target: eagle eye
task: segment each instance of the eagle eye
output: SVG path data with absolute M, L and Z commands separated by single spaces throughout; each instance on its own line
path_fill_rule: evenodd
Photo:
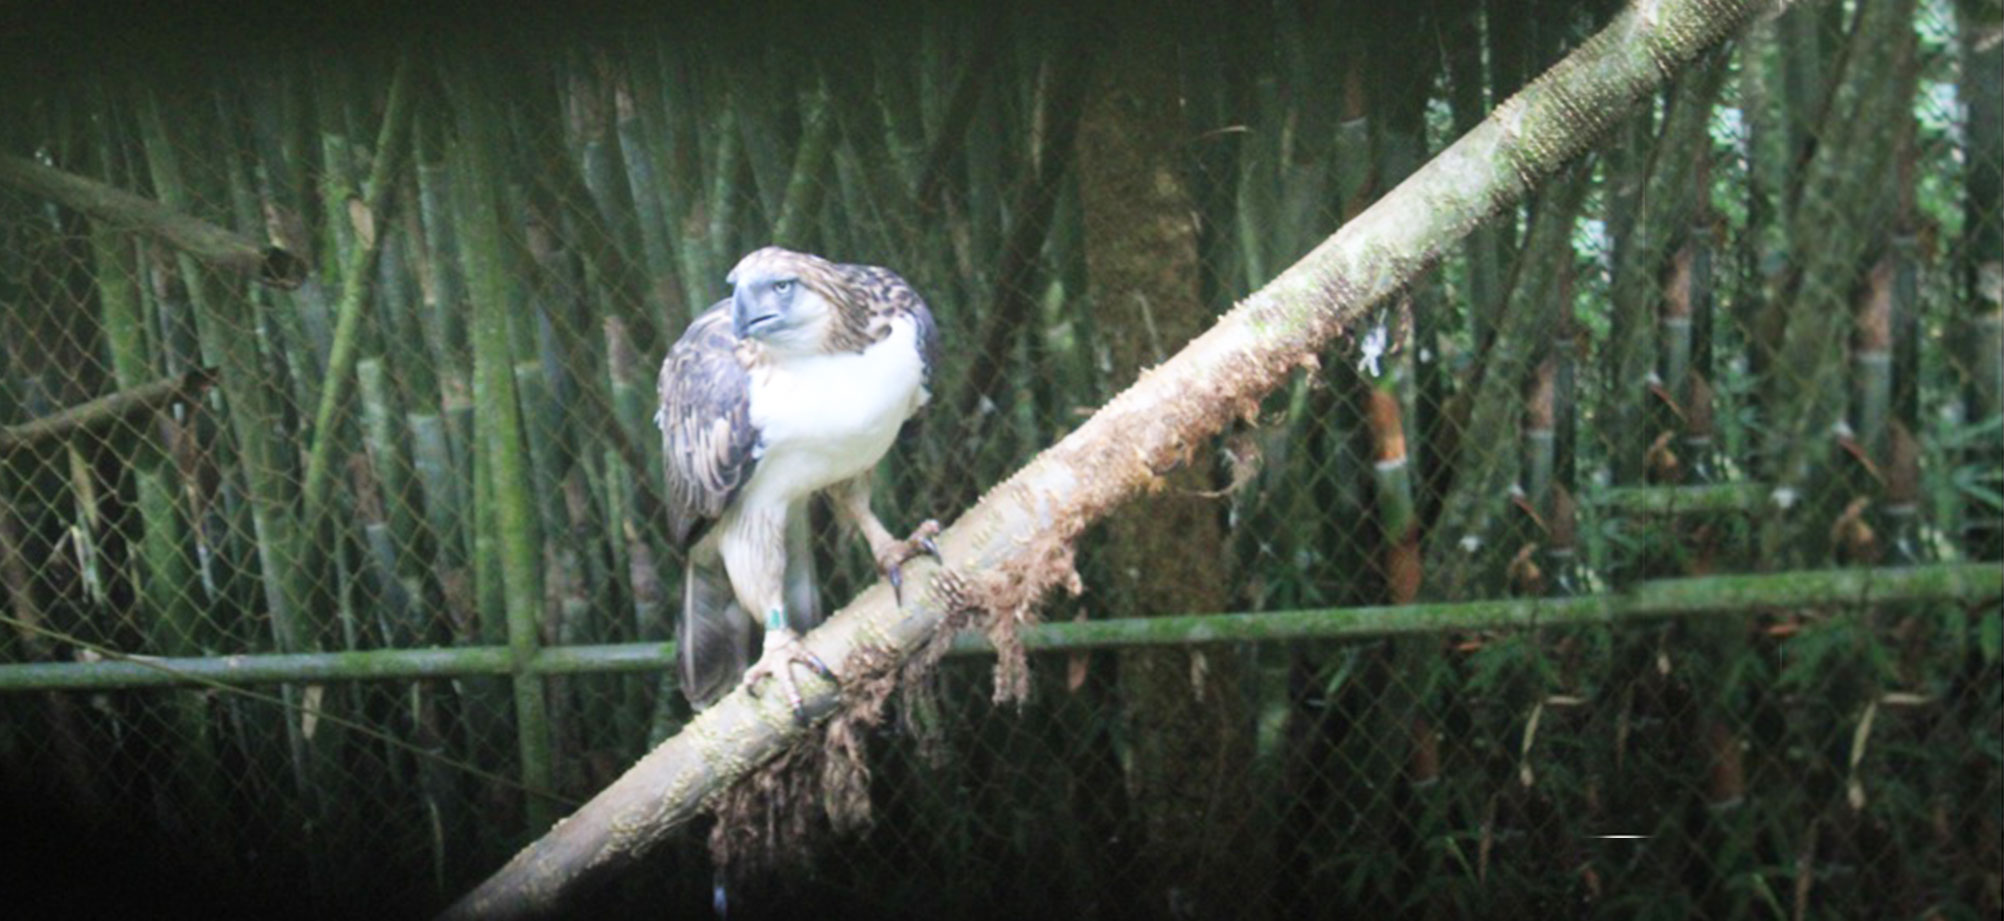
M 774 282 L 771 289 L 778 294 L 784 294 L 788 292 L 793 288 L 795 281 L 791 279 L 782 279 Z

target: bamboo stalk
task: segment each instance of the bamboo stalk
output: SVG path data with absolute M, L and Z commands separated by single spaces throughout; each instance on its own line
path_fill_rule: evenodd
M 321 234 L 321 272 L 327 286 L 350 290 L 349 270 L 364 232 L 358 225 L 358 215 L 350 210 L 368 191 L 357 188 L 353 174 L 355 142 L 350 140 L 351 127 L 343 116 L 349 111 L 347 68 L 344 61 L 335 59 L 316 61 L 309 70 L 315 117 L 310 131 L 317 136 L 317 198 L 322 214 L 317 226 Z
M 1386 374 L 1369 389 L 1369 418 L 1375 456 L 1373 466 L 1378 523 L 1382 537 L 1380 564 L 1387 588 L 1386 599 L 1394 604 L 1409 603 L 1417 599 L 1423 576 L 1419 531 L 1397 385 L 1398 375 Z
M 1653 439 L 1659 431 L 1679 429 L 1678 415 L 1688 412 L 1685 404 L 1688 399 L 1694 343 L 1691 274 L 1696 255 L 1695 247 L 1688 242 L 1671 257 L 1659 309 L 1657 376 L 1663 397 L 1651 402 L 1649 433 Z
M 1964 199 L 1964 225 L 1960 268 L 1962 304 L 1955 321 L 1968 334 L 1962 359 L 1968 369 L 1963 386 L 1967 422 L 1973 426 L 1997 426 L 2004 417 L 2004 218 L 2004 154 L 2004 57 L 2004 43 L 1997 38 L 2004 25 L 2004 10 L 1993 0 L 1986 3 L 1960 3 L 1956 5 L 1961 78 L 1956 89 L 1968 108 L 1965 150 L 1970 154 Z M 1962 497 L 1960 544 L 1973 559 L 2004 560 L 2004 511 L 1972 494 Z M 1988 436 L 1975 441 L 1957 461 L 1981 470 L 1995 471 L 2004 467 L 2004 438 L 1993 428 Z
M 685 273 L 685 284 L 693 288 L 688 304 L 692 317 L 709 308 L 711 301 L 702 295 L 713 290 L 735 259 L 732 230 L 736 224 L 739 205 L 739 175 L 748 159 L 738 123 L 741 119 L 734 97 L 726 96 L 716 120 L 716 148 L 702 210 L 692 215 L 685 225 L 685 237 L 700 236 L 709 243 L 709 258 L 706 265 L 695 266 L 702 274 Z
M 393 403 L 394 391 L 380 360 L 366 359 L 357 362 L 356 372 L 363 409 L 363 430 L 378 487 L 383 523 L 390 539 L 383 548 L 386 575 L 402 584 L 405 593 L 417 606 L 408 613 L 422 619 L 423 577 L 427 566 L 422 553 L 431 544 L 424 523 L 415 506 L 419 493 L 416 475 L 400 424 L 406 417 Z M 412 637 L 425 636 L 423 621 L 403 625 Z
M 973 134 L 965 139 L 958 166 L 964 184 L 957 195 L 944 196 L 942 210 L 949 228 L 948 239 L 961 251 L 957 259 L 971 270 L 978 259 L 999 249 L 1006 226 L 1002 210 L 1008 203 L 1006 194 L 1014 184 L 1007 175 L 1006 168 L 1016 145 L 1010 143 L 1009 123 L 1000 93 L 981 94 L 975 101 L 976 121 L 994 128 Z M 940 112 L 941 120 L 930 133 L 935 147 L 941 142 L 946 112 Z M 1021 170 L 1023 179 L 1029 176 L 1032 170 Z
M 450 84 L 458 99 L 463 177 L 468 180 L 462 254 L 473 307 L 475 408 L 480 434 L 477 466 L 483 466 L 491 530 L 504 607 L 507 642 L 516 668 L 513 697 L 522 782 L 531 789 L 551 789 L 552 743 L 542 678 L 524 671 L 539 647 L 542 568 L 528 454 L 513 366 L 509 327 L 510 279 L 500 220 L 503 212 L 496 200 L 499 173 L 492 158 L 496 145 L 493 109 L 461 71 L 461 79 Z M 528 823 L 532 829 L 544 829 L 556 818 L 549 804 L 533 796 L 528 803 Z
M 437 564 L 442 575 L 464 567 L 469 554 L 464 532 L 464 516 L 463 479 L 454 461 L 448 440 L 445 422 L 438 413 L 414 413 L 406 417 L 411 434 L 411 461 L 420 487 L 426 524 L 437 543 Z
M 383 237 L 391 232 L 388 209 L 396 183 L 408 124 L 410 55 L 401 55 L 388 91 L 388 97 L 373 156 L 363 213 L 374 228 L 348 249 L 341 271 L 343 287 L 324 385 L 320 389 L 303 489 L 308 531 L 316 527 L 332 486 L 332 464 L 337 435 L 337 416 L 346 402 L 360 345 L 361 321 L 371 287 L 370 282 Z M 333 222 L 342 225 L 350 215 L 342 215 Z
M 232 222 L 236 227 L 259 228 L 264 226 L 262 207 L 251 170 L 251 159 L 244 148 L 236 144 L 221 145 L 218 158 L 220 171 L 226 180 Z M 233 88 L 218 84 L 209 95 L 219 124 L 233 129 L 241 127 L 245 122 L 239 98 Z
M 355 606 L 360 575 L 370 570 L 372 528 L 381 539 L 382 510 L 365 508 L 357 541 L 337 541 L 329 507 L 338 469 L 346 468 L 335 457 L 343 445 L 352 444 L 346 410 L 354 385 L 355 366 L 366 335 L 364 323 L 386 237 L 396 233 L 391 211 L 398 185 L 408 129 L 410 55 L 402 54 L 393 72 L 365 186 L 358 188 L 352 171 L 355 93 L 347 70 L 330 64 L 318 81 L 321 203 L 325 209 L 324 227 L 330 241 L 325 253 L 326 276 L 342 286 L 330 338 L 313 343 L 324 359 L 322 377 L 310 391 L 317 404 L 304 466 L 298 566 L 315 573 L 332 572 L 331 592 L 341 649 L 371 645 Z M 315 748 L 331 753 L 348 747 L 347 732 L 339 722 L 321 721 L 316 725 Z M 336 769 L 316 779 L 330 801 L 347 797 L 358 779 L 352 771 Z M 321 697 L 322 708 L 339 698 L 343 712 L 366 713 L 367 688 L 352 688 L 341 698 Z M 406 591 L 392 596 L 406 601 L 403 611 L 387 611 L 386 638 L 404 634 L 411 619 Z M 321 833 L 334 841 L 351 832 L 349 813 L 334 813 L 323 818 Z M 402 587 L 390 562 L 381 579 L 386 586 Z M 380 480 L 369 493 L 380 503 Z
M 562 423 L 565 412 L 545 372 L 546 364 L 524 360 L 513 366 L 514 383 L 520 409 L 522 438 L 526 444 L 532 503 L 537 515 L 537 534 L 560 535 L 568 532 L 561 482 L 566 464 L 560 455 L 565 439 Z M 535 543 L 542 546 L 540 537 Z
M 1462 597 L 1485 564 L 1479 548 L 1497 544 L 1496 524 L 1507 505 L 1509 484 L 1516 482 L 1516 453 L 1505 446 L 1518 444 L 1523 388 L 1548 337 L 1544 326 L 1553 313 L 1548 306 L 1565 289 L 1560 281 L 1573 258 L 1572 229 L 1584 200 L 1590 174 L 1584 167 L 1574 167 L 1573 173 L 1559 177 L 1541 193 L 1532 226 L 1523 243 L 1511 287 L 1494 318 L 1494 336 L 1483 358 L 1481 377 L 1473 385 L 1467 424 L 1447 473 L 1452 477 L 1426 544 L 1426 564 L 1430 591 L 1440 598 Z
M 196 323 L 203 358 L 214 364 L 228 407 L 228 416 L 247 483 L 260 570 L 275 643 L 283 651 L 297 651 L 317 645 L 315 620 L 308 608 L 311 588 L 301 567 L 295 565 L 298 529 L 293 510 L 293 454 L 280 439 L 284 395 L 266 373 L 245 301 L 238 293 L 223 290 L 189 253 L 177 256 L 178 268 Z M 157 104 L 149 98 L 139 109 L 141 138 L 156 190 L 167 207 L 185 211 L 194 199 L 183 180 L 178 155 L 168 138 Z
M 1714 378 L 1713 349 L 1717 294 L 1714 251 L 1710 223 L 1698 223 L 1692 227 L 1686 240 L 1691 256 L 1686 279 L 1692 340 L 1688 376 L 1682 387 L 1671 391 L 1678 394 L 1684 413 L 1681 438 L 1685 451 L 1684 476 L 1686 482 L 1705 483 L 1714 480 L 1715 399 L 1711 382 Z M 1703 214 L 1711 214 L 1709 206 L 1700 208 Z
M 1746 223 L 1737 236 L 1734 271 L 1736 292 L 1730 317 L 1745 337 L 1744 356 L 1748 376 L 1755 381 L 1768 379 L 1776 346 L 1772 319 L 1776 314 L 1770 301 L 1775 293 L 1769 279 L 1769 267 L 1781 264 L 1782 202 L 1786 196 L 1793 160 L 1786 148 L 1788 133 L 1779 27 L 1772 20 L 1750 28 L 1740 47 L 1739 103 L 1746 120 L 1748 134 L 1745 182 Z M 1720 452 L 1739 466 L 1755 469 L 1755 456 L 1741 427 L 1730 426 Z M 1765 388 L 1756 388 L 1740 398 L 1749 409 L 1761 413 Z
M 435 405 L 440 392 L 439 371 L 427 343 L 430 333 L 426 328 L 427 308 L 421 303 L 422 275 L 427 271 L 422 254 L 421 210 L 415 178 L 407 168 L 396 186 L 397 204 L 393 205 L 395 232 L 383 246 L 377 262 L 376 328 L 381 331 L 380 343 L 385 364 L 396 384 L 397 403 L 407 407 L 414 399 L 419 406 Z
M 1082 46 L 1059 50 L 1052 82 L 1050 108 L 1056 115 L 1037 169 L 1014 194 L 1009 212 L 1013 217 L 976 335 L 978 343 L 953 404 L 972 436 L 988 415 L 980 409 L 984 399 L 1003 403 L 1010 388 L 1001 386 L 1015 342 L 1024 334 L 1035 305 L 1031 290 L 1039 255 L 1049 237 L 1063 179 L 1070 169 L 1081 113 L 1092 70 L 1092 58 Z M 964 503 L 969 496 L 955 496 L 955 504 Z
M 162 463 L 160 449 L 145 438 L 139 450 L 133 452 L 141 525 L 141 554 L 144 564 L 139 580 L 153 642 L 148 645 L 165 653 L 187 655 L 199 648 L 197 637 L 202 622 L 189 594 L 196 584 L 187 554 L 188 531 L 174 496 L 174 487 L 167 477 L 171 467 Z M 93 222 L 91 237 L 99 303 L 115 378 L 123 388 L 140 388 L 139 382 L 151 376 L 131 252 L 124 239 L 103 224 Z M 157 432 L 160 426 L 144 424 L 158 409 L 133 416 L 134 429 Z M 208 741 L 206 731 L 196 731 L 190 744 L 199 750 Z M 192 401 L 198 388 L 174 388 Z M 0 456 L 7 454 L 5 433 L 0 433 Z M 135 389 L 120 392 L 129 396 Z
M 1551 367 L 1551 388 L 1549 398 L 1549 420 L 1551 431 L 1551 490 L 1537 507 L 1547 524 L 1546 548 L 1548 584 L 1553 594 L 1571 594 L 1577 587 L 1577 523 L 1576 518 L 1578 389 L 1576 340 L 1579 328 L 1575 313 L 1570 277 L 1566 278 L 1553 302 L 1555 317 L 1548 354 Z
M 1310 578 L 1314 599 L 1346 605 L 1382 600 L 1387 592 L 1372 576 L 1383 577 L 1391 560 L 1369 541 L 1356 539 L 1350 532 L 1351 522 L 1367 520 L 1374 507 L 1374 456 L 1382 444 L 1374 444 L 1373 424 L 1383 421 L 1372 411 L 1372 387 L 1364 367 L 1331 353 L 1307 395 L 1306 411 L 1293 417 L 1303 443 L 1301 475 L 1313 512 L 1297 523 L 1303 541 L 1323 561 Z M 1309 90 L 1297 94 L 1297 114 L 1312 133 L 1318 121 L 1331 119 L 1333 140 L 1320 145 L 1301 138 L 1294 142 L 1307 148 L 1288 164 L 1289 173 L 1311 175 L 1310 183 L 1339 206 L 1334 216 L 1303 208 L 1290 189 L 1282 208 L 1298 210 L 1290 223 L 1299 236 L 1281 242 L 1281 252 L 1296 253 L 1329 231 L 1325 224 L 1332 216 L 1338 225 L 1356 218 L 1368 203 L 1375 166 L 1370 148 L 1370 126 L 1377 116 L 1366 90 L 1366 55 L 1361 37 L 1343 13 L 1312 16 L 1313 28 L 1307 38 L 1316 45 L 1312 72 L 1298 78 L 1331 85 L 1333 109 Z M 1387 543 L 1407 535 L 1382 535 Z M 1401 554 L 1418 548 L 1396 545 Z
M 638 330 L 651 330 L 655 321 L 646 308 L 646 289 L 630 255 L 632 243 L 624 232 L 624 214 L 602 211 L 615 205 L 616 191 L 606 176 L 589 177 L 587 169 L 610 169 L 609 164 L 581 164 L 566 145 L 563 120 L 538 118 L 536 109 L 510 108 L 507 115 L 515 134 L 532 139 L 526 150 L 526 170 L 538 179 L 531 187 L 519 190 L 527 205 L 504 193 L 502 214 L 531 216 L 561 230 L 565 237 L 577 242 L 569 253 L 583 264 L 585 277 L 594 283 L 579 296 L 593 299 L 600 314 L 619 314 Z M 589 355 L 589 337 L 559 321 L 567 346 L 586 345 L 588 350 L 572 354 Z M 490 85 L 490 92 L 506 92 L 515 88 L 512 83 L 496 78 Z M 538 236 L 532 233 L 526 236 L 531 250 L 539 249 Z M 517 320 L 527 320 L 530 314 L 525 312 Z M 549 207 L 561 209 L 552 217 Z M 516 190 L 513 184 L 503 192 Z
M 772 239 L 775 244 L 798 249 L 808 248 L 810 230 L 824 189 L 829 181 L 826 174 L 834 139 L 834 119 L 827 93 L 824 89 L 813 92 L 803 103 L 803 133 L 798 144 L 779 212 L 773 224 Z
M 1007 7 L 998 5 L 991 8 L 977 39 L 972 57 L 960 71 L 939 129 L 934 132 L 931 146 L 925 153 L 914 189 L 913 199 L 920 209 L 937 214 L 947 187 L 947 170 L 955 155 L 965 149 L 967 132 L 985 88 L 992 83 L 991 76 L 1005 43 Z
M 666 619 L 661 610 L 662 592 L 653 550 L 645 538 L 650 533 L 634 517 L 642 513 L 635 507 L 636 483 L 661 475 L 660 439 L 641 437 L 651 424 L 652 389 L 646 385 L 645 364 L 635 351 L 623 323 L 616 317 L 607 317 L 605 327 L 608 379 L 615 413 L 620 424 L 647 449 L 647 466 L 637 470 L 626 465 L 616 451 L 604 451 L 604 538 L 610 549 L 612 595 L 628 604 L 625 635 L 643 639 L 657 639 L 665 634 Z M 663 706 L 674 699 L 672 692 L 656 701 L 650 693 L 651 678 L 625 681 L 616 737 L 625 740 L 647 739 L 650 706 Z
M 1669 262 L 1678 237 L 1690 224 L 1688 213 L 1699 204 L 1691 186 L 1715 98 L 1723 84 L 1726 57 L 1719 54 L 1681 75 L 1669 102 L 1666 115 L 1634 207 L 1634 214 L 1621 243 L 1610 287 L 1612 338 L 1607 351 L 1605 370 L 1612 405 L 1608 407 L 1611 463 L 1616 484 L 1637 483 L 1644 469 L 1645 451 L 1657 434 L 1644 423 L 1650 380 L 1657 362 L 1658 303 L 1663 296 L 1661 272 Z
M 287 386 L 269 373 L 249 294 L 241 285 L 231 285 L 188 252 L 177 252 L 172 263 L 194 320 L 204 362 L 215 365 L 248 501 L 250 528 L 232 528 L 240 552 L 256 556 L 271 644 L 283 653 L 320 649 L 327 627 L 324 600 L 299 554 L 305 533 L 296 516 L 296 456 L 283 437 Z M 282 729 L 262 722 L 256 730 L 284 740 L 283 758 L 302 810 L 312 828 L 324 831 L 341 777 L 337 733 L 314 733 L 312 723 L 281 713 Z M 184 172 L 179 147 L 202 123 L 185 117 L 167 118 L 154 89 L 141 88 L 138 117 L 140 140 L 155 190 L 165 206 L 190 212 L 206 190 Z M 280 693 L 289 704 L 297 705 L 314 691 L 289 684 Z M 169 135 L 169 124 L 183 135 Z
M 617 89 L 615 136 L 641 243 L 641 255 L 649 277 L 648 292 L 674 291 L 680 279 L 673 253 L 669 215 L 680 213 L 681 200 L 676 187 L 682 175 L 669 171 L 665 174 L 655 159 L 657 137 L 651 129 L 655 117 L 644 117 L 635 111 L 642 107 L 653 108 L 661 103 L 659 91 L 645 80 L 646 67 L 633 67 L 635 77 L 631 86 Z
M 1383 539 L 1381 567 L 1385 582 L 1387 603 L 1408 603 L 1417 599 L 1425 577 L 1421 537 L 1419 495 L 1409 436 L 1421 435 L 1422 429 L 1407 419 L 1408 397 L 1414 396 L 1416 374 L 1425 373 L 1410 351 L 1389 358 L 1390 368 L 1374 381 L 1369 398 L 1378 523 Z M 1406 178 L 1427 159 L 1426 111 L 1433 68 L 1425 65 L 1415 74 L 1414 59 L 1431 61 L 1429 40 L 1404 30 L 1388 29 L 1381 33 L 1366 32 L 1363 39 L 1371 65 L 1367 85 L 1374 117 L 1370 124 L 1377 171 L 1366 193 L 1373 199 Z M 1403 302 L 1392 307 L 1382 319 L 1388 339 L 1395 342 L 1409 333 L 1412 315 L 1438 312 L 1442 307 L 1440 272 L 1427 273 L 1411 287 Z M 1392 654 L 1403 663 L 1417 651 L 1404 645 Z
M 630 519 L 630 476 L 615 463 L 616 458 L 608 453 L 605 459 L 606 478 L 603 492 L 605 508 L 605 539 L 610 549 L 612 613 L 622 615 L 628 620 L 622 632 L 616 618 L 609 616 L 613 634 L 640 639 L 655 639 L 662 635 L 661 626 L 666 622 L 649 597 L 643 597 L 640 571 L 642 548 L 638 552 L 627 536 L 638 531 Z M 628 744 L 647 738 L 650 679 L 637 677 L 621 683 L 614 723 L 614 737 Z
M 296 208 L 289 164 L 276 164 L 259 158 L 283 149 L 284 144 L 263 134 L 276 129 L 262 116 L 271 106 L 252 103 L 253 146 L 250 159 L 234 145 L 226 145 L 218 158 L 238 227 L 264 227 L 268 236 L 310 262 L 314 250 Z M 262 330 L 269 352 L 283 361 L 291 404 L 310 407 L 322 382 L 329 343 L 326 276 L 316 265 L 306 281 L 283 297 L 252 292 L 253 309 L 266 320 Z M 222 125 L 239 125 L 233 93 L 220 88 L 213 94 Z M 277 93 L 256 93 L 258 102 Z
M 1909 118 L 1915 75 L 1911 0 L 1892 0 L 1862 8 L 1854 24 L 1843 73 L 1834 88 L 1827 123 L 1802 177 L 1799 203 L 1788 222 L 1794 284 L 1783 295 L 1785 326 L 1769 383 L 1773 394 L 1763 453 L 1774 465 L 1776 487 L 1803 493 L 1804 501 L 1762 522 L 1759 544 L 1761 558 L 1777 566 L 1822 559 L 1836 548 L 1830 537 L 1832 523 L 1848 496 L 1818 483 L 1834 474 L 1831 429 L 1843 420 L 1847 388 L 1843 381 L 1847 324 L 1830 319 L 1848 314 L 1865 253 L 1886 241 L 1880 229 L 1892 219 L 1886 208 L 1896 197 L 1883 194 L 1885 178 L 1894 163 L 1898 132 L 1887 128 Z
M 432 131 L 417 130 L 417 167 L 418 201 L 423 231 L 422 261 L 430 283 L 424 291 L 425 313 L 423 327 L 430 356 L 444 387 L 463 388 L 468 377 L 467 336 L 463 307 L 466 299 L 464 278 L 457 261 L 458 242 L 452 214 L 451 191 L 454 185 L 451 167 L 445 162 L 431 162 L 426 158 L 437 155 L 429 141 Z M 442 398 L 441 393 L 417 393 L 430 406 Z
M 872 62 L 875 78 L 875 103 L 880 111 L 891 161 L 905 188 L 918 189 L 923 178 L 927 153 L 931 148 L 926 142 L 920 103 L 919 68 L 913 66 L 909 51 L 885 42 L 873 42 Z
M 1894 381 L 1893 376 L 1893 327 L 1895 266 L 1889 253 L 1870 270 L 1854 301 L 1851 318 L 1854 329 L 1851 352 L 1852 373 L 1850 382 L 1851 428 L 1856 441 L 1873 464 L 1885 464 L 1890 449 Z
M 1526 503 L 1540 515 L 1549 515 L 1555 484 L 1556 446 L 1554 402 L 1556 363 L 1548 353 L 1533 371 L 1530 384 L 1526 387 L 1520 448 L 1522 465 L 1519 480 Z M 1551 300 L 1562 303 L 1569 294 L 1562 294 Z
M 1491 107 L 1483 72 L 1485 51 L 1481 29 L 1482 3 L 1469 1 L 1455 8 L 1443 46 L 1449 104 L 1454 132 L 1466 132 L 1478 124 Z M 1501 227 L 1486 222 L 1469 233 L 1461 249 L 1466 263 L 1467 305 L 1474 341 L 1479 348 L 1486 340 L 1487 318 L 1501 310 L 1506 291 L 1504 269 L 1506 239 Z M 1452 462 L 1446 458 L 1428 458 L 1424 452 L 1439 440 L 1432 436 L 1433 426 L 1422 426 L 1430 435 L 1421 441 L 1420 465 L 1424 483 L 1435 482 L 1438 473 Z M 1430 387 L 1422 380 L 1422 391 L 1435 396 L 1422 401 L 1436 411 L 1445 405 L 1447 380 L 1442 376 Z M 1506 98 L 1511 91 L 1500 85 L 1493 88 L 1494 99 Z M 1421 340 L 1428 349 L 1437 350 L 1439 339 L 1429 336 Z
M 615 164 L 616 147 L 619 142 L 611 88 L 599 79 L 582 76 L 589 68 L 570 68 L 572 76 L 566 80 L 562 96 L 572 113 L 564 134 L 574 147 L 573 157 L 582 183 L 594 207 L 591 213 L 603 229 L 604 236 L 619 246 L 624 253 L 633 244 L 638 230 L 631 226 L 636 213 L 633 201 L 625 196 L 626 185 Z
M 1971 368 L 1968 389 L 1969 420 L 1974 424 L 1995 426 L 2004 416 L 2004 310 L 1991 309 L 1969 323 Z M 2004 512 L 1982 506 L 1980 499 L 1972 498 L 1966 511 L 1962 535 L 1966 551 L 1974 558 L 1995 560 L 2004 557 Z M 2004 462 L 2004 449 L 1999 448 L 2000 438 L 1994 433 L 1973 445 L 1967 458 L 1978 469 L 1997 470 Z

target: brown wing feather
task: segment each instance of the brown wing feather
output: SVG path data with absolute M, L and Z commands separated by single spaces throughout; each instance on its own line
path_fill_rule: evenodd
M 757 432 L 750 421 L 749 376 L 734 352 L 737 341 L 730 328 L 729 301 L 721 302 L 694 320 L 665 358 L 660 377 L 657 422 L 662 432 L 668 512 L 672 536 L 680 546 L 687 547 L 719 516 L 751 475 L 756 462 Z
M 840 264 L 835 267 L 849 298 L 863 307 L 872 318 L 885 317 L 902 314 L 910 317 L 916 323 L 926 383 L 930 386 L 930 373 L 937 367 L 940 354 L 939 334 L 934 318 L 927 304 L 907 280 L 893 270 L 878 266 L 858 264 Z

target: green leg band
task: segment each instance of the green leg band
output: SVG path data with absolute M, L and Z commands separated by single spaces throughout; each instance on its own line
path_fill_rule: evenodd
M 775 606 L 766 612 L 764 629 L 770 631 L 786 629 L 787 625 L 783 606 Z

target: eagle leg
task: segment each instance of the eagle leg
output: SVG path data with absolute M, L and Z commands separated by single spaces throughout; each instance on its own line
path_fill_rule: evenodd
M 792 674 L 793 665 L 805 665 L 825 679 L 834 682 L 838 680 L 833 672 L 822 659 L 806 647 L 797 633 L 787 628 L 768 628 L 764 642 L 764 650 L 759 659 L 745 673 L 745 686 L 754 697 L 759 696 L 758 685 L 762 679 L 771 678 L 780 688 L 792 710 L 797 724 L 804 728 L 809 722 L 797 681 Z
M 868 472 L 839 484 L 835 489 L 834 504 L 837 512 L 859 530 L 868 543 L 879 571 L 892 586 L 897 603 L 902 606 L 902 564 L 922 554 L 928 555 L 943 563 L 943 559 L 934 538 L 942 529 L 937 522 L 929 519 L 920 524 L 910 537 L 903 540 L 895 539 L 870 508 L 871 477 Z

